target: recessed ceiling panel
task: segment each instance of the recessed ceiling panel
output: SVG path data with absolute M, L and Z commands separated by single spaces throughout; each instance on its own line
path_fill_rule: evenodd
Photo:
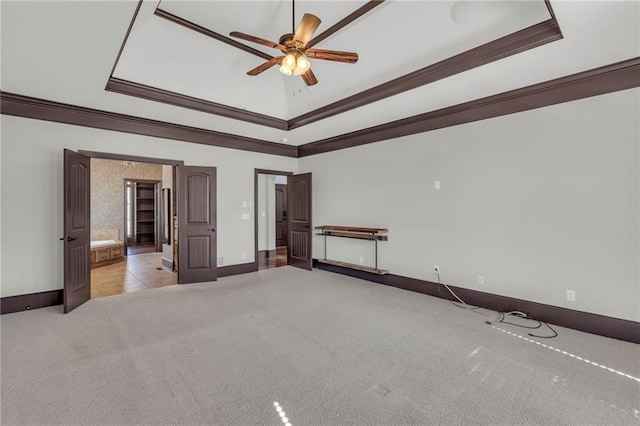
M 313 69 L 319 81 L 310 94 L 289 99 L 291 110 L 299 114 L 318 108 L 326 104 L 373 87 L 456 55 L 548 19 L 549 13 L 543 1 L 455 1 L 388 1 L 384 6 L 319 44 L 318 48 L 355 51 L 359 53 L 359 61 L 354 66 L 323 61 L 313 61 Z
M 265 60 L 154 15 L 140 25 L 135 26 L 128 39 L 114 73 L 114 77 L 132 81 L 186 95 L 281 118 L 286 118 L 288 113 L 283 86 L 283 75 L 279 73 L 266 73 L 260 78 L 247 78 L 246 73 L 237 70 L 250 70 Z
M 135 24 L 114 73 L 115 77 L 221 104 L 283 119 L 288 119 L 339 100 L 548 19 L 549 13 L 543 0 L 533 1 L 453 2 L 387 1 L 319 43 L 314 48 L 358 52 L 359 62 L 352 64 L 311 59 L 313 70 L 319 81 L 318 85 L 306 87 L 299 77 L 282 76 L 276 65 L 257 76 L 248 76 L 246 72 L 264 62 L 262 58 L 155 15 Z M 281 35 L 291 31 L 292 19 L 291 1 L 250 2 L 246 1 L 178 2 L 161 1 L 158 8 L 225 36 L 235 30 L 277 42 Z M 313 13 L 322 20 L 315 37 L 367 2 L 305 1 L 296 3 L 296 26 L 304 13 Z M 244 44 L 273 56 L 281 55 L 280 51 L 239 39 Z

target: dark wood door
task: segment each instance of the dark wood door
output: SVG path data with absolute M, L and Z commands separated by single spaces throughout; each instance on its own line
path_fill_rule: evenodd
M 275 230 L 276 234 L 276 247 L 287 246 L 287 185 L 280 184 L 276 184 L 275 192 L 276 216 L 275 220 L 276 224 Z
M 217 269 L 216 192 L 216 169 L 211 167 L 177 166 L 179 242 L 178 284 L 213 281 L 217 281 Z
M 311 203 L 312 197 L 312 177 L 310 172 L 305 174 L 288 176 L 288 227 L 289 231 L 288 246 L 288 264 L 300 268 L 310 270 L 312 269 L 312 207 Z
M 91 298 L 90 268 L 90 158 L 72 151 L 64 149 L 64 175 L 63 179 L 64 205 L 64 234 L 62 238 L 64 242 L 64 268 L 63 276 L 64 312 L 68 313 Z

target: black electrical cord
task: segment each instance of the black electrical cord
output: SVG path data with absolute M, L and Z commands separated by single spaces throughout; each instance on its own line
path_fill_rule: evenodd
M 527 334 L 532 337 L 541 338 L 553 338 L 559 335 L 548 323 L 533 318 L 521 312 L 512 312 L 502 313 L 501 311 L 501 317 L 498 322 L 512 325 L 518 327 L 529 329 L 538 329 L 545 325 L 554 334 L 551 336 L 545 336 L 537 335 L 530 333 Z M 536 326 L 530 326 L 519 324 L 504 320 L 509 315 L 513 315 L 523 319 L 537 322 L 539 324 Z

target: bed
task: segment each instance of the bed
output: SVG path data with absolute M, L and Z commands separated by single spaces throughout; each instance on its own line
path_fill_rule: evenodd
M 120 261 L 124 259 L 124 243 L 118 239 L 119 229 L 100 229 L 100 230 L 91 230 L 91 246 L 90 255 L 92 268 Z

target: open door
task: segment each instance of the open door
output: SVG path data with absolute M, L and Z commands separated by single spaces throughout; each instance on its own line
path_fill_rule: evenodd
M 311 215 L 312 209 L 311 201 L 312 191 L 312 177 L 310 172 L 305 174 L 288 176 L 288 229 L 289 233 L 288 246 L 288 264 L 295 267 L 310 270 L 312 269 L 312 219 Z
M 178 206 L 178 220 L 179 224 L 178 243 L 178 283 L 181 284 L 212 281 L 217 281 L 217 270 L 216 193 L 216 169 L 212 167 L 177 166 Z
M 64 235 L 62 239 L 64 243 L 64 268 L 63 276 L 64 312 L 68 313 L 91 298 L 90 268 L 90 158 L 72 151 L 64 149 L 64 182 L 63 186 L 64 198 Z
M 287 246 L 287 185 L 281 184 L 275 184 L 275 229 L 276 247 Z

